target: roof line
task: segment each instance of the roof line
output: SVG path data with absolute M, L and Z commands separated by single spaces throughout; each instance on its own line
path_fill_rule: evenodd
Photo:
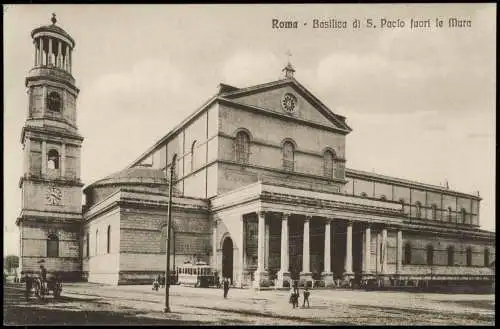
M 138 157 L 128 166 L 125 168 L 130 168 L 138 164 L 144 157 L 150 153 L 161 144 L 172 136 L 176 134 L 184 125 L 193 119 L 201 112 L 207 107 L 211 105 L 217 98 L 219 94 L 216 94 L 210 98 L 186 118 L 178 124 L 151 147 L 149 148 Z
M 441 186 L 437 185 L 429 184 L 407 179 L 390 176 L 366 171 L 355 169 L 350 168 L 346 168 L 346 173 L 349 173 L 374 177 L 375 178 L 392 180 L 393 181 L 397 181 L 402 184 L 408 184 L 440 190 L 444 192 L 470 196 L 474 197 L 476 199 L 480 200 L 481 198 L 475 195 L 458 191 L 447 189 Z

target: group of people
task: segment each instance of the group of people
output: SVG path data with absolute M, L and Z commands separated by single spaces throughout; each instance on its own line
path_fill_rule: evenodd
M 33 283 L 35 279 L 30 273 L 27 273 L 23 271 L 21 271 L 21 282 L 25 281 L 25 299 L 28 300 L 30 296 L 32 288 L 33 288 Z M 43 264 L 40 264 L 40 268 L 39 277 L 42 288 L 46 290 L 47 288 L 47 271 Z
M 297 283 L 294 283 L 290 291 L 290 297 L 289 301 L 292 305 L 294 309 L 299 307 L 299 299 L 300 295 L 298 285 Z M 303 304 L 302 306 L 304 309 L 307 302 L 307 307 L 310 308 L 309 298 L 310 296 L 310 291 L 306 284 L 306 286 L 303 292 Z

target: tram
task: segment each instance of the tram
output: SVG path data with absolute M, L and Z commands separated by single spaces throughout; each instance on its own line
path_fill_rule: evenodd
M 200 262 L 192 263 L 188 261 L 182 265 L 177 267 L 176 272 L 177 270 L 178 282 L 179 284 L 184 285 L 198 287 L 206 287 L 215 286 L 220 287 L 220 282 L 219 278 L 218 273 L 205 262 Z

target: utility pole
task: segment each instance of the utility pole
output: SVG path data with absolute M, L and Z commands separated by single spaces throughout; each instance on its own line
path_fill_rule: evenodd
M 169 289 L 170 283 L 169 279 L 170 275 L 170 247 L 172 220 L 172 201 L 173 183 L 173 179 L 175 168 L 177 154 L 174 154 L 172 160 L 170 171 L 169 190 L 168 213 L 167 233 L 166 246 L 166 265 L 165 288 L 165 302 L 164 313 L 170 313 L 169 298 Z

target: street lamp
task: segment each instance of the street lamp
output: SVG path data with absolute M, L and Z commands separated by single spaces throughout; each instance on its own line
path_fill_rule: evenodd
M 174 154 L 172 160 L 170 171 L 169 192 L 168 211 L 168 215 L 166 249 L 166 265 L 165 288 L 165 302 L 164 313 L 170 313 L 169 300 L 169 288 L 170 284 L 169 279 L 170 257 L 170 246 L 171 234 L 172 212 L 172 201 L 173 183 L 173 179 L 177 154 Z

